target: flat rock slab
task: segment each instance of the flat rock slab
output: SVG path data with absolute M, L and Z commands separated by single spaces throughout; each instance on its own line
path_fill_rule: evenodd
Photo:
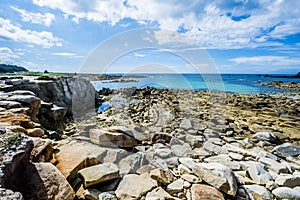
M 140 199 L 142 195 L 143 195 L 157 186 L 157 182 L 150 178 L 145 176 L 141 176 L 134 174 L 129 174 L 124 176 L 119 185 L 115 193 L 118 198 L 118 199 L 127 200 L 131 200 Z
M 105 164 L 101 164 L 85 168 L 79 171 L 78 173 L 83 180 L 83 183 L 85 188 L 114 179 L 119 177 L 119 170 L 116 164 L 110 163 L 103 163 Z
M 132 137 L 127 135 L 127 134 L 119 132 L 110 132 L 100 129 L 94 129 L 90 130 L 89 134 L 92 142 L 98 145 L 110 147 L 130 148 L 136 146 L 137 144 L 136 140 Z

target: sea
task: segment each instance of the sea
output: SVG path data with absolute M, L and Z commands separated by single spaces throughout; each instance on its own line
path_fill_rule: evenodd
M 116 80 L 112 80 L 92 81 L 91 82 L 97 91 L 103 88 L 117 89 L 134 87 L 139 88 L 152 87 L 156 88 L 171 89 L 191 90 L 208 91 L 213 91 L 234 93 L 243 94 L 272 94 L 277 95 L 291 91 L 265 86 L 260 86 L 260 84 L 271 81 L 294 82 L 300 83 L 300 78 L 284 78 L 272 77 L 259 74 L 110 74 L 114 75 L 122 76 Z M 278 74 L 275 76 L 281 76 L 284 74 Z

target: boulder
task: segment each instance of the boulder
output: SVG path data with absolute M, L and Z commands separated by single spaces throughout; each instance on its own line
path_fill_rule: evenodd
M 41 103 L 41 101 L 38 97 L 31 95 L 14 95 L 7 98 L 8 101 L 12 101 L 21 103 L 23 106 L 31 108 L 30 109 L 30 113 L 27 113 L 34 119 L 36 118 L 34 117 L 38 114 Z
M 281 200 L 293 200 L 300 199 L 300 191 L 293 189 L 292 189 L 288 187 L 279 187 L 275 189 L 271 192 L 275 195 L 276 199 Z
M 246 161 L 248 162 L 243 162 L 241 163 L 247 170 L 249 174 L 253 181 L 257 184 L 265 184 L 268 182 L 273 180 L 272 175 L 271 177 L 270 173 L 265 170 L 263 165 L 261 163 L 252 161 Z
M 288 163 L 281 163 L 274 160 L 270 158 L 264 157 L 263 157 L 259 159 L 259 162 L 264 164 L 267 168 L 273 171 L 278 174 L 281 173 L 289 173 L 289 170 Z
M 277 184 L 280 186 L 288 187 L 293 188 L 293 187 L 300 186 L 300 175 L 283 174 L 280 174 L 280 175 L 276 177 L 275 182 Z
M 120 174 L 123 174 L 136 173 L 138 169 L 139 169 L 143 166 L 149 164 L 149 160 L 147 159 L 146 154 L 142 153 L 143 152 L 140 152 L 133 154 L 122 159 L 119 163 Z
M 30 198 L 32 199 L 48 199 L 63 200 L 67 200 L 74 199 L 75 195 L 75 194 L 72 188 L 63 176 L 58 170 L 55 166 L 50 163 L 36 163 L 35 166 L 38 174 L 35 176 L 31 177 L 31 181 L 27 184 L 30 184 L 32 188 L 31 189 L 35 192 L 35 196 L 31 196 L 36 198 Z
M 200 184 L 193 184 L 191 188 L 191 200 L 202 200 L 200 199 L 207 200 L 225 200 L 224 196 L 223 195 L 220 191 L 215 188 L 208 185 Z
M 272 200 L 274 199 L 272 193 L 268 191 L 265 187 L 258 185 L 245 185 L 242 187 L 244 187 L 251 200 Z
M 280 156 L 287 157 L 291 156 L 293 156 L 291 157 L 300 155 L 300 147 L 289 143 L 284 143 L 284 144 L 276 146 L 274 149 Z
M 267 141 L 272 143 L 277 142 L 278 142 L 278 137 L 274 134 L 271 132 L 257 132 L 257 133 L 253 135 L 253 137 L 263 141 Z
M 158 187 L 147 193 L 146 198 L 146 200 L 153 200 L 162 199 L 175 200 L 179 200 L 179 199 L 172 196 L 162 188 L 160 187 Z
M 193 167 L 193 171 L 195 175 L 196 175 L 204 181 L 216 188 L 231 196 L 235 196 L 235 195 L 237 191 L 237 185 L 236 178 L 233 172 L 227 167 L 221 164 L 217 163 L 198 163 Z
M 118 132 L 116 133 L 109 132 L 101 129 L 91 129 L 89 133 L 91 140 L 93 143 L 98 145 L 110 147 L 130 148 L 136 146 L 137 144 L 136 140 L 133 137 L 129 136 L 126 134 Z
M 157 185 L 156 181 L 150 178 L 145 176 L 141 176 L 134 174 L 129 174 L 124 176 L 115 192 L 116 196 L 120 199 L 125 199 L 123 200 L 130 199 L 140 199 L 142 195 L 146 194 L 149 191 L 156 187 Z
M 179 193 L 179 192 L 183 191 L 184 187 L 184 180 L 182 179 L 178 179 L 174 181 L 167 186 L 167 191 L 171 194 Z
M 87 188 L 93 185 L 94 185 L 111 180 L 119 177 L 119 171 L 118 166 L 112 163 L 103 163 L 105 164 L 101 164 L 85 168 L 78 171 L 78 173 L 80 176 L 83 182 L 85 188 Z
M 27 134 L 32 137 L 40 137 L 44 136 L 44 130 L 40 128 L 36 128 L 32 129 L 27 129 Z

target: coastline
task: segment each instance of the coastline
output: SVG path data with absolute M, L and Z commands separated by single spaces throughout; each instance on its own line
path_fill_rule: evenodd
M 16 195 L 31 196 L 40 193 L 62 199 L 102 199 L 106 196 L 115 199 L 125 199 L 130 196 L 134 199 L 150 199 L 156 197 L 171 199 L 198 199 L 197 195 L 203 195 L 200 197 L 216 196 L 220 199 L 250 199 L 251 194 L 272 200 L 278 190 L 297 192 L 291 180 L 300 180 L 298 173 L 300 169 L 299 157 L 300 153 L 300 129 L 298 125 L 300 120 L 300 98 L 290 98 L 283 95 L 273 96 L 266 94 L 236 94 L 220 92 L 146 88 L 129 88 L 113 90 L 107 89 L 96 91 L 88 81 L 78 82 L 80 91 L 86 94 L 94 93 L 97 104 L 93 105 L 94 114 L 72 123 L 66 124 L 66 111 L 75 112 L 70 108 L 72 101 L 74 78 L 69 77 L 55 80 L 33 82 L 25 80 L 9 82 L 1 91 L 1 122 L 3 133 L 0 140 L 6 145 L 1 147 L 1 160 L 6 160 L 1 167 L 3 173 L 0 177 L 2 187 L 14 191 Z M 41 182 L 29 181 L 37 190 L 28 190 L 28 185 L 17 184 L 14 180 L 28 181 L 24 175 L 24 171 L 32 177 L 43 177 Z M 108 102 L 111 106 L 99 114 L 95 112 L 103 102 Z M 55 193 L 51 188 L 56 187 L 60 183 L 60 190 L 66 196 Z M 51 126 L 55 121 L 57 130 L 48 130 Z M 80 101 L 79 107 L 84 107 L 87 103 Z M 41 183 L 46 187 L 38 189 Z M 23 155 L 21 159 L 17 159 L 17 155 Z M 28 171 L 32 166 L 36 171 Z M 26 166 L 23 170 L 17 166 Z M 45 177 L 54 177 L 52 181 Z M 91 108 L 89 104 L 84 111 Z

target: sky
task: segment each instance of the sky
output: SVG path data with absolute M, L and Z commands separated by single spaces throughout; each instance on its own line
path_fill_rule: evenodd
M 299 0 L 233 0 L 229 1 L 219 0 L 142 0 L 13 0 L 1 0 L 0 9 L 0 63 L 19 65 L 33 71 L 78 72 L 106 73 L 147 72 L 156 72 L 193 73 L 197 71 L 204 73 L 231 73 L 294 74 L 300 71 L 300 13 Z

